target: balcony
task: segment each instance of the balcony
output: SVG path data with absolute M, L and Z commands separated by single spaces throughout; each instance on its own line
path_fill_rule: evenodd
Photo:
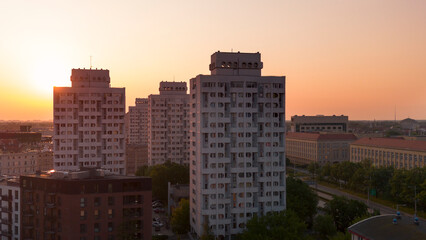
M 52 228 L 47 228 L 49 229 L 45 229 L 45 234 L 55 234 L 56 233 L 56 229 Z
M 6 218 L 2 218 L 1 220 L 1 224 L 3 224 L 8 225 L 12 223 Z
M 48 215 L 44 217 L 46 218 L 45 219 L 48 221 L 53 221 L 53 222 L 57 220 L 57 216 L 55 215 Z
M 2 236 L 11 237 L 13 234 L 14 233 L 10 230 L 2 230 Z
M 56 207 L 56 203 L 47 203 L 44 205 L 48 208 L 52 208 Z
M 12 212 L 12 209 L 11 209 L 7 207 L 3 207 L 1 208 L 2 212 Z
M 25 223 L 27 224 L 24 224 L 23 228 L 24 226 L 24 229 L 32 229 L 35 227 L 31 224 Z
M 29 217 L 34 216 L 34 212 L 31 210 L 27 210 L 23 212 L 23 215 L 27 217 Z

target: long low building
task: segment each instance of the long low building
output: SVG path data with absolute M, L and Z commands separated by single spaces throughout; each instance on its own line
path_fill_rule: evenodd
M 290 132 L 286 134 L 286 156 L 291 162 L 299 164 L 308 164 L 312 162 L 318 163 L 322 165 L 328 162 L 335 163 L 345 161 L 349 161 L 349 155 L 350 143 L 357 139 L 354 134 L 338 133 L 308 133 Z
M 17 176 L 27 174 L 32 174 L 38 171 L 47 171 L 53 169 L 53 151 L 46 151 L 33 150 L 29 151 L 15 153 L 6 153 L 0 154 L 0 175 L 10 175 Z
M 408 140 L 401 138 L 363 138 L 351 143 L 350 158 L 350 162 L 359 162 L 365 159 L 371 160 L 374 165 L 379 167 L 384 166 L 392 166 L 396 168 L 400 168 L 411 169 L 417 167 L 424 167 L 426 160 L 426 141 Z

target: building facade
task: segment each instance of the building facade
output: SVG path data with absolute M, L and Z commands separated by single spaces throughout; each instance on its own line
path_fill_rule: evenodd
M 115 175 L 105 176 L 103 171 L 93 169 L 88 171 L 72 172 L 55 172 L 48 174 L 21 176 L 20 185 L 22 194 L 21 201 L 22 210 L 20 215 L 22 226 L 20 232 L 22 239 L 71 240 L 79 239 L 114 240 L 124 237 L 135 239 L 151 239 L 152 229 L 152 209 L 151 205 L 152 195 L 152 185 L 151 178 L 119 176 Z
M 200 75 L 190 80 L 191 125 L 190 130 L 190 221 L 192 233 L 200 237 L 203 233 L 203 225 L 207 223 L 213 234 L 220 239 L 231 239 L 233 235 L 242 232 L 247 221 L 255 215 L 262 215 L 272 211 L 281 211 L 286 208 L 285 171 L 285 77 L 261 76 L 262 63 L 260 53 L 228 53 L 216 52 L 211 57 L 210 71 L 212 75 Z
M 422 167 L 426 166 L 426 141 L 412 140 L 406 140 L 402 138 L 363 138 L 351 143 L 350 150 L 350 162 L 359 162 L 366 159 L 370 160 L 372 164 L 378 167 L 385 167 L 390 166 L 401 169 L 411 169 L 417 167 L 423 168 Z
M 148 165 L 148 150 L 147 145 L 143 145 L 129 144 L 126 147 L 126 171 L 127 175 L 135 175 L 138 168 L 144 166 Z
M 149 95 L 148 100 L 148 163 L 150 166 L 164 163 L 167 161 L 180 164 L 189 164 L 189 96 L 187 93 L 187 87 L 185 82 L 160 82 L 159 95 Z
M 357 139 L 354 134 L 338 133 L 306 133 L 290 132 L 286 134 L 286 157 L 293 163 L 305 165 L 309 164 L 313 162 L 323 165 L 327 163 L 337 163 L 350 160 L 350 143 Z
M 291 132 L 348 132 L 348 116 L 340 115 L 342 116 L 335 116 L 337 115 L 329 116 L 320 115 L 314 116 L 298 116 L 296 115 L 291 117 Z
M 148 98 L 136 98 L 135 102 L 135 106 L 129 106 L 128 118 L 128 144 L 147 145 L 148 143 Z
M 109 70 L 81 69 L 72 69 L 72 73 L 71 77 L 72 87 L 54 87 L 54 133 L 53 137 L 54 153 L 54 168 L 57 170 L 77 170 L 83 167 L 101 167 L 109 170 L 115 174 L 125 174 L 125 88 L 111 88 L 110 83 Z
M 53 169 L 53 151 L 46 151 L 34 150 L 32 151 L 27 151 L 15 153 L 6 153 L 0 154 L 0 175 L 6 175 L 17 176 L 27 174 L 32 174 L 38 171 L 47 171 Z
M 0 240 L 20 240 L 21 223 L 20 219 L 20 214 L 21 202 L 20 204 L 21 193 L 19 185 L 19 179 L 3 179 L 0 183 L 1 208 L 0 211 L 1 218 L 0 220 L 1 224 L 0 229 Z

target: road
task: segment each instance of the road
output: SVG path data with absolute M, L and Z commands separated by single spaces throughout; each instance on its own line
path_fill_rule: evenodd
M 345 197 L 363 202 L 371 209 L 379 209 L 381 214 L 395 214 L 396 212 L 397 211 L 393 208 L 388 207 L 381 204 L 377 203 L 371 201 L 368 203 L 367 199 L 362 198 L 333 188 L 328 187 L 321 185 L 317 184 L 317 189 L 323 192 L 326 192 L 333 195 L 340 196 L 345 196 Z M 310 187 L 315 189 L 315 185 L 311 185 Z M 401 214 L 403 214 L 408 216 L 409 214 L 401 212 Z
M 316 184 L 309 184 L 310 187 L 314 189 L 317 187 L 318 190 L 334 195 L 348 197 L 346 198 L 357 200 L 363 202 L 371 209 L 379 209 L 381 214 L 393 214 L 397 213 L 395 208 L 391 208 L 375 202 L 371 201 L 368 203 L 367 199 L 362 198 L 345 192 L 341 191 L 338 189 L 332 188 L 317 184 L 317 186 L 314 185 Z M 296 171 L 306 174 L 310 174 L 307 170 L 303 169 L 295 168 Z M 402 215 L 411 216 L 412 214 L 407 213 L 400 211 Z M 320 196 L 324 198 L 323 193 L 316 192 Z

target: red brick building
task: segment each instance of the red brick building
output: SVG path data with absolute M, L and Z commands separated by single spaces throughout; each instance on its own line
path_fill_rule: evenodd
M 86 171 L 74 172 L 56 172 L 49 174 L 45 174 L 22 176 L 20 180 L 22 197 L 21 202 L 21 239 L 72 240 L 117 240 L 124 234 L 135 236 L 139 239 L 151 239 L 152 229 L 151 225 L 152 211 L 152 183 L 150 178 L 121 176 L 104 176 L 104 172 L 95 169 Z

